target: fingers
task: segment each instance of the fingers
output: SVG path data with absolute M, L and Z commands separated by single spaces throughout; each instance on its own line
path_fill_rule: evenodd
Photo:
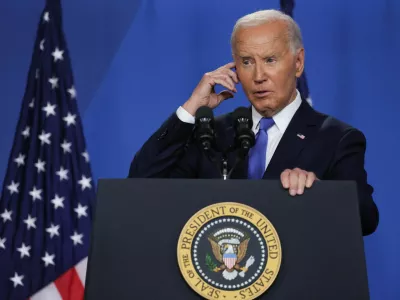
M 235 62 L 231 62 L 226 65 L 222 67 L 221 67 L 215 71 L 215 74 L 225 74 L 231 77 L 232 79 L 235 83 L 239 83 L 239 80 L 237 74 L 232 70 L 230 70 L 236 66 Z
M 299 184 L 299 173 L 296 171 L 291 171 L 289 175 L 289 183 L 290 181 L 289 191 L 290 195 L 295 196 L 297 192 Z
M 227 64 L 222 67 L 222 68 L 229 69 L 236 67 L 236 63 L 235 62 L 231 62 Z
M 288 189 L 290 185 L 289 179 L 290 171 L 292 170 L 286 169 L 285 171 L 281 173 L 281 182 L 284 188 L 287 189 Z
M 217 95 L 218 97 L 218 101 L 219 103 L 227 99 L 232 98 L 235 96 L 229 91 L 225 90 L 221 92 Z
M 236 86 L 239 82 L 239 80 L 238 76 L 235 72 L 230 69 L 231 68 L 235 66 L 235 65 L 234 61 L 212 72 L 209 72 L 205 74 L 204 78 L 213 88 L 215 84 L 219 84 L 232 91 L 236 93 L 237 91 Z
M 214 71 L 205 73 L 200 81 L 196 87 L 193 91 L 189 99 L 184 104 L 185 108 L 190 114 L 194 115 L 199 107 L 203 106 L 207 106 L 213 109 L 219 105 L 222 101 L 233 97 L 233 93 L 237 93 L 236 85 L 239 81 L 238 75 L 231 69 L 236 66 L 235 62 L 231 62 L 227 64 Z M 215 84 L 219 84 L 225 87 L 229 91 L 224 91 L 216 95 L 215 88 Z
M 310 172 L 307 177 L 307 179 L 305 183 L 305 186 L 308 188 L 310 188 L 315 180 L 317 180 L 316 175 L 314 173 Z
M 281 181 L 282 185 L 285 189 L 289 189 L 289 193 L 293 196 L 303 194 L 305 188 L 309 188 L 313 185 L 314 181 L 318 179 L 313 172 L 308 172 L 297 168 L 292 170 L 287 169 L 281 173 Z
M 227 75 L 237 84 L 239 83 L 238 75 L 233 71 L 229 69 L 224 69 L 222 70 L 221 71 L 221 72 Z
M 307 172 L 305 171 L 300 170 L 298 174 L 298 177 L 297 188 L 294 188 L 291 193 L 292 196 L 296 195 L 296 193 L 300 195 L 303 194 L 307 178 Z
M 217 75 L 211 75 L 211 77 L 212 85 L 219 84 L 232 91 L 236 93 L 237 91 L 235 84 L 230 76 L 229 76 L 225 74 L 221 74 Z

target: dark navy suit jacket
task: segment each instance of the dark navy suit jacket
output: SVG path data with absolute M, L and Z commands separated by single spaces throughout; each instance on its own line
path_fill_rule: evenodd
M 372 198 L 373 188 L 367 183 L 367 174 L 364 168 L 364 162 L 366 146 L 366 139 L 362 132 L 330 116 L 317 112 L 305 100 L 301 105 L 290 122 L 264 174 L 263 179 L 279 179 L 282 172 L 286 169 L 298 168 L 315 173 L 320 180 L 356 180 L 358 188 L 359 204 L 363 235 L 369 235 L 376 230 L 379 219 L 379 212 Z M 162 125 L 145 143 L 135 156 L 130 166 L 129 178 L 221 178 L 220 171 L 216 166 L 202 151 L 194 139 L 194 131 L 195 125 L 182 122 L 174 112 Z M 227 148 L 234 143 L 234 132 L 232 114 L 229 113 L 216 118 L 215 126 L 217 146 L 223 149 Z M 247 179 L 247 158 L 234 169 L 231 176 L 232 179 Z M 236 153 L 232 152 L 228 157 L 228 164 L 231 168 L 236 159 Z M 304 139 L 299 138 L 297 134 L 305 135 Z

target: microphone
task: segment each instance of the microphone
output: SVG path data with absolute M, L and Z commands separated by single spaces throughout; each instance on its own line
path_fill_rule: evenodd
M 195 119 L 195 123 L 197 128 L 196 137 L 197 141 L 201 144 L 204 150 L 206 151 L 210 150 L 213 145 L 215 141 L 214 122 L 214 117 L 212 109 L 206 106 L 201 106 L 196 112 Z
M 248 108 L 244 107 L 238 107 L 233 113 L 234 124 L 234 128 L 236 132 L 236 145 L 239 149 L 239 153 L 243 156 L 242 157 L 246 156 L 251 147 L 253 147 L 255 143 L 255 136 L 252 130 L 253 123 L 252 118 L 251 112 Z

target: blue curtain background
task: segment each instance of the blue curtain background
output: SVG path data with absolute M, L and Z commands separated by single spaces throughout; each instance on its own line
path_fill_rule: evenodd
M 71 54 L 78 95 L 78 99 L 95 178 L 126 177 L 131 159 L 140 146 L 165 118 L 187 99 L 203 74 L 231 60 L 229 40 L 232 28 L 236 20 L 243 15 L 260 9 L 279 8 L 279 0 L 201 0 L 196 1 L 178 0 L 63 0 L 65 31 Z M 399 88 L 400 52 L 400 1 L 396 0 L 303 0 L 296 3 L 294 15 L 302 29 L 306 52 L 306 68 L 313 104 L 316 109 L 335 116 L 359 128 L 365 133 L 368 143 L 366 166 L 370 181 L 375 189 L 375 199 L 380 210 L 381 222 L 378 230 L 374 235 L 365 238 L 365 243 L 371 294 L 374 300 L 400 300 L 400 235 L 398 183 L 400 164 Z M 44 6 L 44 0 L 0 0 L 0 184 L 3 180 L 23 94 L 39 15 Z M 217 109 L 216 114 L 226 112 L 247 102 L 240 88 L 238 95 Z M 338 240 L 337 247 L 346 247 Z

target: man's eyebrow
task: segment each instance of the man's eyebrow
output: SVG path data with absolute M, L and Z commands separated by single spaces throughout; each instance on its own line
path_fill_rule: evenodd
M 266 52 L 266 53 L 262 55 L 262 58 L 275 57 L 278 55 L 273 51 L 270 52 Z M 242 59 L 249 59 L 254 58 L 250 55 L 246 54 L 237 54 L 238 57 Z

